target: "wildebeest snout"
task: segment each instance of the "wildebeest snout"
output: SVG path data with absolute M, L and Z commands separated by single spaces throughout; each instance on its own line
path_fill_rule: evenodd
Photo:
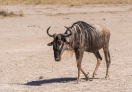
M 54 52 L 54 55 L 55 61 L 60 61 L 61 60 L 60 55 L 60 53 L 58 52 Z

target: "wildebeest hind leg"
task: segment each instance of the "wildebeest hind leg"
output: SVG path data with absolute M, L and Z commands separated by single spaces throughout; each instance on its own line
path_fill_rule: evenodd
M 109 67 L 111 62 L 109 50 L 107 45 L 103 47 L 105 57 L 106 63 L 106 74 L 105 78 L 109 77 Z

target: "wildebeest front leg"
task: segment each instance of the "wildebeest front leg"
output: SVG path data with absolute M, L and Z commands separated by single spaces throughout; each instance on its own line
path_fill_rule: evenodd
M 93 77 L 94 79 L 95 75 L 97 75 L 97 72 L 99 67 L 101 63 L 102 58 L 99 52 L 99 51 L 95 52 L 94 51 L 94 55 L 95 55 L 97 59 L 97 63 L 95 69 L 93 73 Z
M 88 78 L 88 74 L 86 74 L 84 70 L 81 68 L 81 64 L 84 52 L 84 50 L 79 49 L 75 51 L 76 60 L 77 62 L 78 73 L 77 84 L 79 82 L 81 78 L 80 77 L 80 72 L 81 70 L 84 75 L 85 75 L 87 81 L 89 77 Z
M 89 78 L 88 73 L 86 73 L 81 67 L 81 70 L 84 75 L 86 79 L 86 82 Z

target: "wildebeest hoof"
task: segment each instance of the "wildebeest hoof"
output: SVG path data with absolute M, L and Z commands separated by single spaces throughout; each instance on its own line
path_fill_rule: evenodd
M 80 83 L 76 81 L 74 84 L 78 84 Z
M 88 75 L 86 76 L 84 77 L 86 77 L 86 81 L 90 80 L 89 79 Z
M 93 81 L 94 78 L 90 78 L 89 81 Z
M 107 78 L 102 78 L 102 80 L 107 80 Z

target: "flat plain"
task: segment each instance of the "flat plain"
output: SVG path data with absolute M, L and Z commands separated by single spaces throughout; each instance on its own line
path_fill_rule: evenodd
M 131 92 L 132 90 L 132 5 L 18 5 L 2 5 L 0 9 L 5 10 L 10 12 L 18 13 L 22 11 L 25 17 L 4 17 L 0 16 L 0 92 Z M 104 80 L 106 69 L 106 65 L 102 49 L 100 50 L 101 56 L 102 54 L 103 59 L 98 71 L 98 75 L 96 77 L 93 81 L 86 81 L 83 75 L 81 74 L 82 81 L 78 84 L 75 84 L 77 76 L 77 70 L 75 56 L 62 59 L 59 63 L 54 61 L 53 51 L 52 47 L 46 45 L 54 39 L 49 37 L 46 32 L 47 28 L 51 25 L 50 34 L 57 33 L 63 33 L 67 30 L 63 27 L 65 26 L 70 27 L 73 23 L 79 21 L 84 21 L 91 24 L 99 24 L 104 26 L 111 31 L 110 46 L 111 61 L 110 72 L 110 76 L 108 80 Z M 95 56 L 91 53 L 85 52 L 83 59 L 82 67 L 83 67 L 85 71 L 89 72 L 89 77 L 91 78 L 96 64 L 97 62 Z

